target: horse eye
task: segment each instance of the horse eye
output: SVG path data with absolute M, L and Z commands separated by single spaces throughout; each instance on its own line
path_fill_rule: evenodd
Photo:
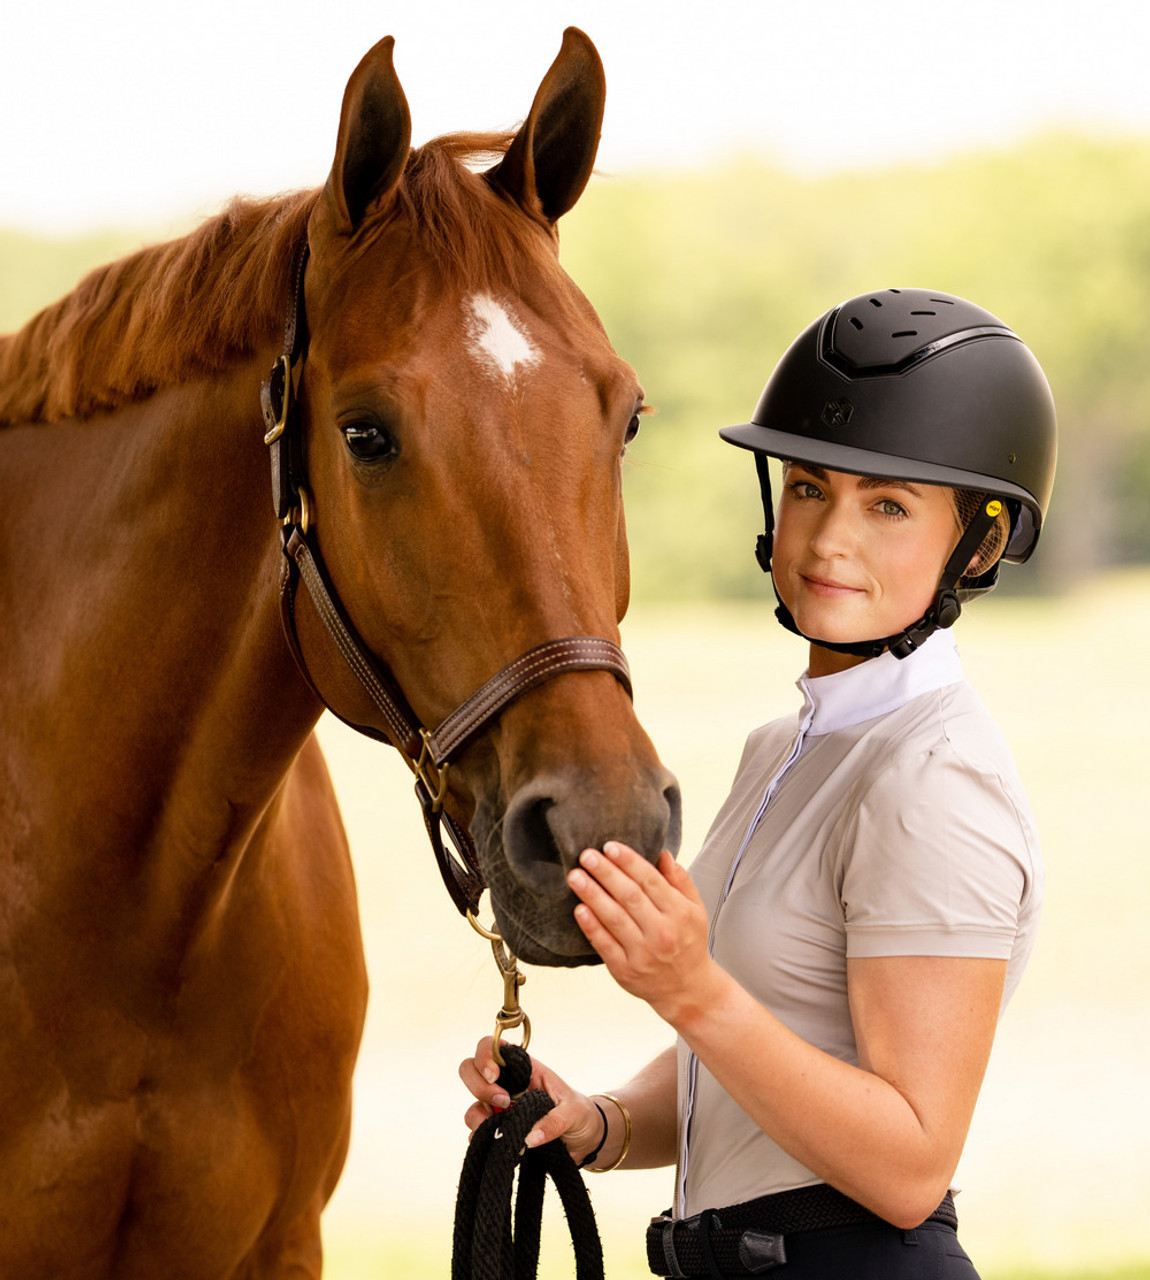
M 632 416 L 625 433 L 624 442 L 624 447 L 632 442 L 636 437 L 639 431 L 640 425 L 640 419 L 637 413 Z
M 375 424 L 358 422 L 342 428 L 346 445 L 352 456 L 361 461 L 371 462 L 383 460 L 398 455 L 398 446 L 393 436 L 383 428 Z

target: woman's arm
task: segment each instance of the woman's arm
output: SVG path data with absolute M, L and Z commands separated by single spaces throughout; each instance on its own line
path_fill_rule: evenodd
M 628 1108 L 632 1125 L 631 1145 L 620 1169 L 658 1168 L 676 1161 L 677 1063 L 673 1045 L 654 1059 L 621 1088 L 607 1090 Z M 611 1168 L 622 1150 L 626 1126 L 619 1108 L 601 1097 L 602 1117 L 591 1097 L 576 1091 L 546 1065 L 534 1060 L 530 1088 L 545 1090 L 557 1103 L 526 1136 L 526 1144 L 533 1147 L 561 1137 L 577 1162 L 596 1147 L 603 1135 L 603 1116 L 608 1126 L 606 1138 L 592 1168 Z M 499 1069 L 493 1058 L 490 1036 L 478 1044 L 475 1057 L 460 1064 L 460 1077 L 476 1099 L 464 1118 L 472 1131 L 492 1113 L 492 1108 L 507 1109 L 511 1100 L 495 1083 Z
M 721 1085 L 764 1131 L 817 1175 L 899 1227 L 917 1226 L 938 1205 L 957 1165 L 991 1047 L 1006 971 L 1006 961 L 917 957 L 849 960 L 847 981 L 861 1065 L 852 1067 L 812 1046 L 785 1027 L 715 962 L 708 952 L 706 913 L 688 874 L 665 853 L 656 870 L 625 846 L 609 844 L 602 853 L 588 851 L 570 883 L 582 902 L 575 915 L 619 985 L 647 1001 L 682 1036 Z

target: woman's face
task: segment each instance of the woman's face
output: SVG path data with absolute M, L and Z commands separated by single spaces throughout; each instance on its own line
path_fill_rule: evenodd
M 785 468 L 783 488 L 777 511 L 772 567 L 777 590 L 803 634 L 836 643 L 865 641 L 895 634 L 922 616 L 934 599 L 940 575 L 959 535 L 950 489 L 939 486 L 870 478 L 793 462 Z M 850 667 L 863 659 L 815 647 L 812 651 L 810 672 L 815 676 Z

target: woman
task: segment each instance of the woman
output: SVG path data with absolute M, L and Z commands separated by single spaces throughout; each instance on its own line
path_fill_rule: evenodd
M 733 786 L 689 875 L 665 852 L 655 867 L 621 844 L 586 851 L 570 876 L 579 924 L 617 982 L 668 1021 L 679 1041 L 613 1094 L 585 1096 L 539 1063 L 534 1081 L 558 1102 L 527 1139 L 532 1146 L 561 1136 L 575 1158 L 598 1170 L 677 1164 L 674 1211 L 648 1230 L 648 1256 L 656 1275 L 739 1275 L 777 1269 L 789 1278 L 975 1276 L 957 1240 L 951 1187 L 1002 1010 L 1023 972 L 1037 926 L 1043 874 L 1032 818 L 1006 745 L 962 674 L 951 630 L 963 603 L 995 586 L 1000 560 L 1025 561 L 1037 542 L 1053 479 L 1056 425 L 1048 384 L 1028 348 L 992 315 L 959 298 L 920 290 L 892 290 L 853 298 L 817 320 L 790 347 L 767 384 L 751 422 L 720 433 L 755 454 L 768 526 L 756 554 L 774 581 L 780 621 L 810 644 L 801 712 L 751 734 Z M 488 1041 L 460 1070 L 476 1101 L 466 1116 L 472 1129 L 507 1098 L 498 1088 Z M 774 516 L 767 457 L 782 460 L 783 488 Z

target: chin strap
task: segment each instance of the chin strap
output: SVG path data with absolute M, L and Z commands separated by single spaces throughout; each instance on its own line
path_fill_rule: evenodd
M 918 649 L 936 630 L 951 628 L 960 615 L 962 602 L 993 587 L 997 579 L 997 565 L 976 579 L 976 589 L 968 592 L 957 585 L 1002 510 L 1002 501 L 990 495 L 985 496 L 978 510 L 969 523 L 942 572 L 934 600 L 923 616 L 898 633 L 878 639 L 846 643 L 831 642 L 809 636 L 800 631 L 793 617 L 779 595 L 771 570 L 774 521 L 767 456 L 756 452 L 755 457 L 763 499 L 766 529 L 757 539 L 755 555 L 760 567 L 771 576 L 777 602 L 775 615 L 780 624 L 797 636 L 828 650 L 868 658 L 876 657 L 889 650 L 898 659 L 905 658 Z

